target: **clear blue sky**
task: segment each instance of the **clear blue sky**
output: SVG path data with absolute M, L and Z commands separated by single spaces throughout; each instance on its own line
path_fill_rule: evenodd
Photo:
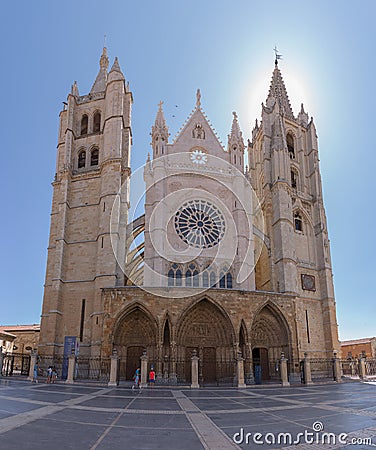
M 194 105 L 196 88 L 201 88 L 203 107 L 224 143 L 230 129 L 233 109 L 237 111 L 244 136 L 248 139 L 255 117 L 260 118 L 260 102 L 266 99 L 274 63 L 273 47 L 276 43 L 284 57 L 280 64 L 294 112 L 298 112 L 301 102 L 314 118 L 318 133 L 324 195 L 330 235 L 340 337 L 344 339 L 376 335 L 375 314 L 376 243 L 375 232 L 375 93 L 374 84 L 376 68 L 375 50 L 376 34 L 375 29 L 376 3 L 370 0 L 357 2 L 331 1 L 215 1 L 110 1 L 100 1 L 24 1 L 3 3 L 0 28 L 1 56 L 1 144 L 2 166 L 0 184 L 2 196 L 0 282 L 0 324 L 39 323 L 43 291 L 52 189 L 50 184 L 54 176 L 59 112 L 74 80 L 78 81 L 80 94 L 88 93 L 96 75 L 105 33 L 110 60 L 117 56 L 134 95 L 132 165 L 134 169 L 143 164 L 150 148 L 150 131 L 160 99 L 164 100 L 166 115 L 172 136 L 176 133 Z

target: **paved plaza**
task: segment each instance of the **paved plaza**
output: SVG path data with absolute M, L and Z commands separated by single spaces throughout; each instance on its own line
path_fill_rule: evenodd
M 376 447 L 376 385 L 358 382 L 292 387 L 266 386 L 243 389 L 227 388 L 208 388 L 193 390 L 184 387 L 173 389 L 162 388 L 146 389 L 134 392 L 128 387 L 111 388 L 93 385 L 78 385 L 31 383 L 26 381 L 1 378 L 0 383 L 0 447 L 8 450 L 36 449 L 40 450 L 61 449 L 188 449 L 287 448 L 295 441 L 294 449 L 368 449 Z

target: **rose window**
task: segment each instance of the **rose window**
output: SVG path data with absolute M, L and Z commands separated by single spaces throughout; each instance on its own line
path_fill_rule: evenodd
M 217 207 L 205 200 L 193 200 L 187 202 L 181 206 L 175 215 L 174 223 L 176 232 L 185 243 L 196 248 L 209 248 L 218 244 L 224 235 L 225 229 L 225 220 L 221 212 Z

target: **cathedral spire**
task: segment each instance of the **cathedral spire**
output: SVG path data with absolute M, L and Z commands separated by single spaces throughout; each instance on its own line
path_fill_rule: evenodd
M 110 70 L 108 77 L 108 81 L 121 80 L 125 80 L 125 78 L 120 67 L 119 62 L 117 57 L 116 56 L 113 64 Z
M 231 132 L 228 138 L 234 141 L 238 141 L 243 139 L 242 137 L 242 133 L 239 126 L 237 113 L 235 111 L 231 114 L 233 114 L 233 120 L 231 130 Z
M 273 72 L 272 79 L 269 91 L 267 101 L 267 105 L 272 97 L 277 101 L 281 110 L 288 119 L 294 119 L 294 115 L 291 106 L 283 79 L 280 71 L 278 65 L 278 60 L 276 57 L 275 63 L 275 67 Z
M 228 150 L 230 157 L 231 162 L 241 168 L 243 167 L 243 157 L 245 145 L 238 121 L 238 117 L 236 112 L 233 112 L 233 120 L 230 134 L 228 136 Z
M 105 90 L 106 86 L 107 78 L 107 73 L 109 62 L 109 60 L 107 54 L 107 48 L 105 47 L 104 46 L 100 60 L 100 69 L 93 85 L 90 92 L 91 93 L 101 92 Z
M 158 105 L 158 111 L 156 116 L 155 123 L 153 128 L 157 128 L 162 129 L 166 128 L 167 129 L 165 118 L 162 106 L 163 106 L 163 101 L 160 101 Z
M 161 155 L 165 153 L 165 147 L 168 142 L 169 133 L 164 114 L 162 106 L 164 102 L 160 101 L 158 105 L 158 109 L 155 121 L 151 131 L 153 152 L 154 157 Z

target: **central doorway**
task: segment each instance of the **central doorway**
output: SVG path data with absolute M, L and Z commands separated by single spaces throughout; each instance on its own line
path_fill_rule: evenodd
M 256 384 L 260 384 L 265 381 L 269 380 L 270 376 L 269 371 L 269 363 L 268 350 L 265 348 L 254 348 L 252 351 L 253 364 L 255 380 Z
M 234 333 L 231 322 L 227 316 L 212 302 L 207 299 L 203 299 L 191 307 L 182 318 L 177 328 L 177 372 L 178 382 L 185 383 L 189 382 L 191 378 L 191 360 L 192 354 L 194 351 L 199 359 L 199 384 L 232 384 L 235 378 L 234 339 Z
M 144 350 L 144 346 L 131 346 L 127 348 L 126 361 L 126 368 L 125 379 L 131 381 L 129 380 L 133 380 L 133 377 L 137 368 L 140 368 L 140 363 L 141 365 L 140 359 L 142 355 Z
M 204 347 L 202 350 L 202 363 L 200 373 L 202 376 L 202 384 L 212 384 L 217 382 L 216 371 L 216 349 L 213 347 Z

